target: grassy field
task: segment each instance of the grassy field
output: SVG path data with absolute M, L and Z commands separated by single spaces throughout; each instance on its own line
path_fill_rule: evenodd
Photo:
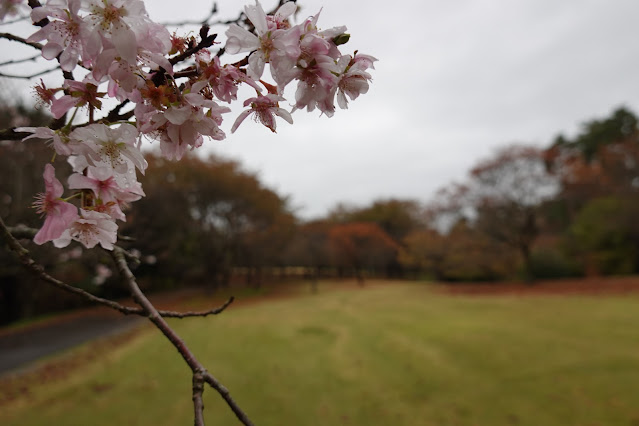
M 171 321 L 206 366 L 228 389 L 257 425 L 519 425 L 550 426 L 639 425 L 639 296 L 452 296 L 439 293 L 425 284 L 377 283 L 361 289 L 329 290 L 321 288 L 318 295 L 309 294 L 234 307 L 216 318 Z M 64 379 L 31 389 L 30 394 L 0 407 L 0 425 L 192 425 L 189 372 L 172 347 L 151 328 L 111 350 L 101 350 L 91 363 L 83 363 Z M 213 390 L 205 390 L 206 425 L 234 425 L 239 423 Z

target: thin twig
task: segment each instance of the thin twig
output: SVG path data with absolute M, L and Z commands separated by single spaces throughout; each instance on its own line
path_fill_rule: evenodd
M 39 0 L 28 0 L 28 5 L 33 9 L 38 8 L 36 7 L 41 7 L 41 4 Z M 42 27 L 46 26 L 49 22 L 48 18 L 44 18 L 38 22 L 34 22 L 33 25 L 37 26 Z
M 209 22 L 212 17 L 218 12 L 216 3 L 214 3 L 211 11 L 205 19 L 197 21 L 193 20 L 188 20 L 173 22 L 162 22 L 161 24 L 166 27 L 169 26 L 174 27 L 178 27 L 190 25 L 205 25 L 212 26 L 223 25 L 225 26 L 236 23 L 239 23 L 245 19 L 246 15 L 242 12 L 234 19 L 221 20 L 213 21 Z M 276 12 L 278 8 L 288 1 L 296 1 L 294 0 L 280 0 L 273 10 L 267 13 L 272 15 Z
M 23 247 L 5 224 L 0 216 L 0 232 L 12 251 L 16 253 L 21 263 L 29 270 L 42 280 L 55 286 L 60 289 L 80 296 L 91 302 L 112 308 L 126 315 L 133 314 L 143 314 L 139 308 L 132 308 L 124 306 L 116 302 L 98 297 L 81 289 L 67 284 L 47 274 L 42 266 L 36 263 L 34 259 L 30 256 L 29 251 Z M 31 234 L 31 230 L 27 228 L 16 233 L 20 239 L 22 235 Z
M 232 398 L 228 389 L 224 386 L 214 377 L 208 372 L 204 370 L 204 380 L 213 388 L 218 392 L 231 408 L 241 422 L 246 425 L 253 425 L 246 415 L 239 407 Z
M 186 50 L 182 53 L 169 59 L 169 62 L 174 65 L 188 58 L 203 49 L 210 47 L 214 44 L 217 34 L 213 34 L 211 35 L 207 35 L 201 39 L 201 41 L 196 45 Z
M 38 231 L 34 229 L 26 227 L 7 227 L 0 217 L 0 228 L 5 239 L 13 252 L 17 254 L 22 264 L 34 273 L 42 280 L 62 290 L 82 297 L 88 301 L 111 308 L 120 312 L 125 315 L 135 315 L 144 316 L 148 313 L 143 309 L 138 307 L 128 307 L 114 301 L 98 297 L 90 293 L 76 287 L 68 284 L 47 274 L 42 266 L 37 264 L 34 259 L 30 256 L 29 251 L 20 244 L 18 239 L 32 239 Z M 159 313 L 164 317 L 176 318 L 180 319 L 190 317 L 203 317 L 220 314 L 235 300 L 232 296 L 223 305 L 204 311 L 195 311 L 181 312 L 165 310 L 160 310 Z M 121 248 L 124 256 L 130 258 L 134 257 Z
M 23 79 L 27 80 L 47 74 L 51 72 L 56 71 L 60 69 L 60 65 L 52 68 L 48 69 L 29 75 L 16 75 L 4 73 L 0 73 L 0 77 L 10 78 L 17 79 Z
M 21 140 L 27 136 L 31 134 L 32 133 L 22 132 L 17 132 L 12 128 L 8 128 L 10 129 L 6 129 L 0 130 L 0 140 Z
M 21 43 L 35 48 L 41 51 L 43 47 L 42 44 L 35 42 L 30 42 L 23 38 L 10 33 L 0 33 L 0 38 L 5 38 L 5 39 Z
M 35 55 L 30 57 L 16 60 L 11 60 L 3 62 L 0 63 L 0 66 L 4 66 L 14 64 L 22 63 L 32 61 L 34 61 L 41 57 L 41 55 Z
M 193 373 L 192 382 L 192 396 L 194 408 L 194 422 L 195 426 L 204 426 L 204 418 L 203 414 L 204 408 L 203 400 L 204 384 L 203 375 L 201 371 L 197 371 Z
M 195 311 L 179 312 L 173 311 L 159 310 L 159 313 L 164 317 L 176 318 L 180 319 L 190 317 L 205 317 L 211 315 L 217 315 L 223 312 L 234 300 L 234 298 L 232 295 L 224 304 L 216 308 L 204 311 Z

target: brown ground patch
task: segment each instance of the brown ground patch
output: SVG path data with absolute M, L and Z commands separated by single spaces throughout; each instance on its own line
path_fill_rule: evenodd
M 436 289 L 447 294 L 458 295 L 515 295 L 519 296 L 534 295 L 615 295 L 635 293 L 639 293 L 639 276 L 628 276 L 626 277 L 593 277 L 576 279 L 544 280 L 537 281 L 529 284 L 525 283 L 502 282 L 496 283 L 457 283 L 437 284 Z

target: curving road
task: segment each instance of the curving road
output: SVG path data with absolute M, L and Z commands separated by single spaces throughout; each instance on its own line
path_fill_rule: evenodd
M 16 372 L 27 368 L 36 361 L 44 357 L 55 354 L 88 341 L 126 331 L 141 323 L 145 319 L 137 316 L 122 316 L 106 310 L 95 310 L 87 312 L 81 312 L 64 316 L 40 325 L 29 326 L 22 329 L 3 332 L 0 328 L 0 376 Z

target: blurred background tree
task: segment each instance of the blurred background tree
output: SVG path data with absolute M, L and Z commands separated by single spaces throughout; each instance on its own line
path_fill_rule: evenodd
M 142 286 L 151 291 L 201 285 L 211 290 L 230 285 L 257 287 L 287 278 L 309 278 L 314 290 L 322 277 L 356 277 L 362 283 L 365 277 L 423 277 L 440 281 L 496 281 L 522 277 L 527 279 L 568 277 L 586 274 L 626 274 L 639 272 L 639 201 L 639 133 L 637 116 L 626 108 L 618 108 L 608 117 L 587 121 L 573 139 L 560 135 L 545 149 L 527 145 L 509 145 L 476 164 L 462 183 L 450 183 L 428 201 L 383 197 L 361 207 L 341 202 L 324 216 L 307 222 L 296 216 L 287 198 L 266 187 L 255 174 L 246 171 L 237 162 L 211 155 L 206 158 L 189 155 L 180 163 L 166 161 L 150 151 L 147 156 L 150 166 L 141 181 L 147 194 L 128 213 L 129 221 L 121 226 L 121 233 L 132 238 L 126 245 L 141 254 L 141 263 L 136 272 Z M 39 171 L 50 158 L 50 150 L 38 141 L 20 142 L 0 142 L 0 213 L 9 223 L 38 227 L 41 220 L 29 206 L 33 195 L 43 190 Z M 45 312 L 77 306 L 80 300 L 43 287 L 33 292 L 34 279 L 9 258 L 8 251 L 0 251 L 0 323 L 4 323 Z M 57 253 L 35 246 L 38 258 L 58 276 L 96 294 L 113 297 L 125 294 L 115 279 L 95 277 L 103 260 L 99 251 L 89 251 L 80 263 L 81 248 L 73 246 Z M 5 126 L 43 124 L 51 118 L 32 108 L 4 104 L 0 118 Z

